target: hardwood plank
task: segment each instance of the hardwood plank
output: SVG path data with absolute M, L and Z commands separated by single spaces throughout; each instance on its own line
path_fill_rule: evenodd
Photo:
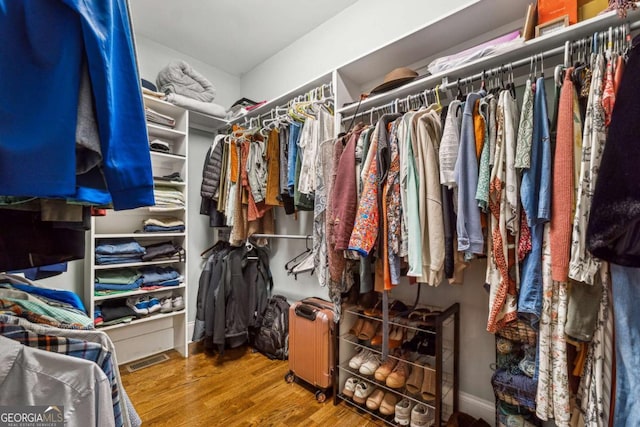
M 168 351 L 171 360 L 131 373 L 122 367 L 121 371 L 123 384 L 131 400 L 146 426 L 221 426 L 229 427 L 252 426 L 306 426 L 360 426 L 367 427 L 384 425 L 364 414 L 360 414 L 343 403 L 334 407 L 332 397 L 322 404 L 317 402 L 311 390 L 297 383 L 289 384 L 283 379 L 288 370 L 288 362 L 271 360 L 242 346 L 242 348 L 226 350 L 224 356 L 213 355 L 198 350 L 187 359 L 182 358 L 176 351 Z

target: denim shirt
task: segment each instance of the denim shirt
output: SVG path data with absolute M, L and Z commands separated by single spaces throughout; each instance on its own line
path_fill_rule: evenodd
M 541 272 L 542 264 L 542 245 L 544 224 L 550 220 L 551 173 L 551 150 L 550 143 L 549 122 L 544 84 L 544 78 L 537 78 L 534 104 L 533 127 L 530 168 L 523 170 L 521 189 L 521 201 L 527 217 L 528 224 L 531 230 L 532 248 L 523 261 L 518 308 L 519 315 L 530 320 L 532 326 L 536 327 L 538 322 L 541 310 L 542 282 Z
M 473 112 L 476 101 L 486 94 L 482 91 L 477 93 L 470 93 L 467 97 L 462 120 L 459 150 L 454 172 L 455 180 L 458 187 L 458 214 L 457 218 L 458 250 L 465 253 L 467 257 L 473 254 L 483 254 L 484 240 L 482 232 L 480 213 L 475 197 L 478 181 L 478 162 L 476 154 L 475 135 L 473 116 Z

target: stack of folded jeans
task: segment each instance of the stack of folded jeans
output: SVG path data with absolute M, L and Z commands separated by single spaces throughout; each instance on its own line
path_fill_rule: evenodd
M 142 257 L 145 253 L 145 249 L 139 243 L 132 239 L 112 239 L 110 240 L 98 241 L 95 251 L 96 257 L 96 264 L 114 264 L 123 263 L 140 262 Z
M 127 291 L 139 289 L 143 282 L 142 274 L 130 268 L 118 268 L 120 269 L 107 270 L 103 270 L 96 273 L 95 278 L 95 285 L 94 289 L 97 291 Z
M 184 221 L 180 219 L 173 217 L 162 217 L 158 218 L 149 218 L 144 221 L 144 232 L 162 232 L 166 233 L 171 232 L 184 232 L 185 228 Z
M 182 278 L 179 272 L 174 268 L 170 266 L 165 267 L 155 266 L 151 266 L 138 269 L 142 276 L 142 288 L 155 287 L 159 287 L 178 286 L 180 283 Z

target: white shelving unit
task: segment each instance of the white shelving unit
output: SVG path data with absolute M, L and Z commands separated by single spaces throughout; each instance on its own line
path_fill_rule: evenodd
M 183 296 L 185 308 L 188 304 L 187 291 L 188 275 L 186 257 L 180 256 L 128 263 L 97 265 L 95 261 L 95 249 L 98 242 L 126 238 L 134 239 L 143 246 L 170 241 L 177 247 L 188 248 L 187 233 L 141 232 L 144 220 L 151 217 L 175 217 L 184 221 L 188 231 L 188 217 L 186 208 L 160 209 L 156 207 L 146 207 L 124 211 L 107 210 L 107 215 L 102 217 L 93 217 L 87 256 L 86 285 L 86 299 L 92 318 L 96 306 L 112 300 L 125 300 L 129 297 L 152 296 L 159 299 L 165 296 Z M 186 308 L 181 310 L 167 313 L 158 312 L 144 317 L 135 319 L 128 323 L 96 327 L 108 333 L 115 345 L 119 363 L 125 363 L 171 349 L 175 349 L 186 358 L 188 354 L 188 322 Z M 188 111 L 163 101 L 144 96 L 144 105 L 164 115 L 175 117 L 176 123 L 174 129 L 151 123 L 147 124 L 149 140 L 160 139 L 170 145 L 170 153 L 150 151 L 154 178 L 169 175 L 177 171 L 184 182 L 168 181 L 154 179 L 154 184 L 172 188 L 181 192 L 188 207 L 188 164 Z M 184 280 L 180 285 L 150 291 L 138 289 L 126 292 L 103 295 L 96 295 L 94 287 L 96 274 L 109 270 L 124 268 L 135 269 L 150 266 L 171 266 L 179 271 Z

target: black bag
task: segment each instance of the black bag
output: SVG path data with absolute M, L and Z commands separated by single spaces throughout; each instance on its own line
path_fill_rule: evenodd
M 287 360 L 288 354 L 289 304 L 284 296 L 279 295 L 275 295 L 268 299 L 266 307 L 263 313 L 257 320 L 252 338 L 252 343 L 253 347 L 271 359 L 276 359 Z

